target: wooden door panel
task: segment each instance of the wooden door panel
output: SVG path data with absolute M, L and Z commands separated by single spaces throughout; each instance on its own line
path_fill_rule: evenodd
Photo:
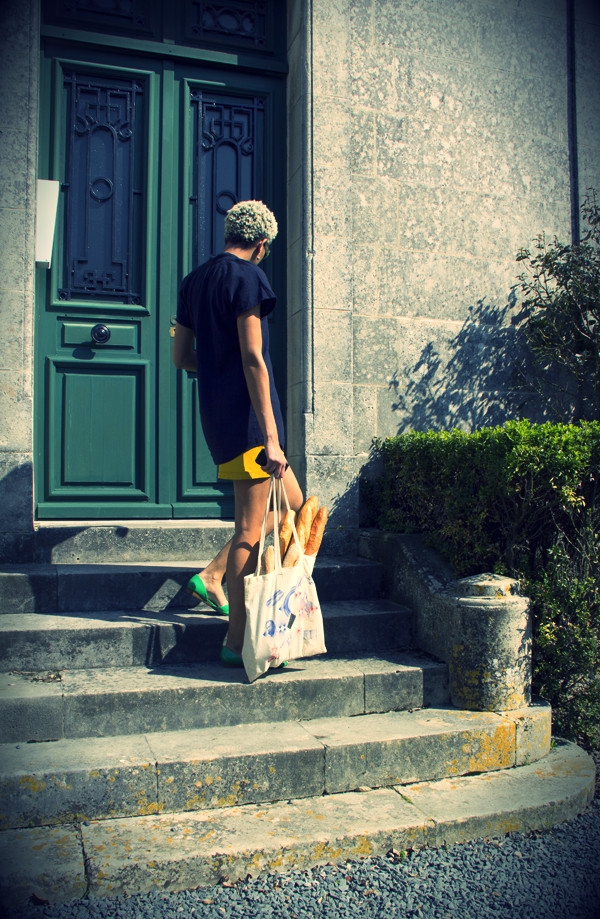
M 156 164 L 159 143 L 154 134 L 161 70 L 116 66 L 106 53 L 65 57 L 63 48 L 48 45 L 43 55 L 42 112 L 53 112 L 49 124 L 47 176 L 61 182 L 53 265 L 38 291 L 37 350 L 38 379 L 44 381 L 46 396 L 37 403 L 46 409 L 37 420 L 38 455 L 43 456 L 44 476 L 37 479 L 38 518 L 170 517 L 171 506 L 157 502 L 156 447 L 156 385 L 158 368 L 154 359 L 158 305 L 155 276 L 156 256 Z
M 47 445 L 47 494 L 50 501 L 59 500 L 61 504 L 53 508 L 56 516 L 63 517 L 72 515 L 74 504 L 82 503 L 102 517 L 109 516 L 118 508 L 121 515 L 138 516 L 140 504 L 148 501 L 152 475 L 151 452 L 153 437 L 149 385 L 149 366 L 147 361 L 130 362 L 94 356 L 93 361 L 52 357 L 47 359 L 47 429 L 50 433 Z

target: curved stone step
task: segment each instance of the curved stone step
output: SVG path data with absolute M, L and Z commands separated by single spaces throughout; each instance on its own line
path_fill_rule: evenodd
M 25 904 L 33 894 L 54 904 L 87 894 L 93 898 L 215 885 L 225 875 L 232 881 L 246 876 L 384 854 L 391 849 L 404 850 L 417 847 L 449 845 L 475 838 L 501 836 L 510 831 L 544 830 L 581 812 L 593 798 L 595 771 L 593 759 L 575 745 L 558 742 L 542 761 L 501 771 L 412 785 L 344 793 L 271 804 L 242 806 L 188 813 L 94 821 L 74 827 L 38 827 L 0 832 L 0 895 L 7 906 Z
M 52 743 L 0 746 L 0 828 L 76 822 L 115 817 L 206 809 L 340 793 L 365 786 L 382 787 L 508 768 L 542 758 L 550 748 L 551 709 L 541 704 L 514 712 L 499 714 L 459 712 L 448 708 L 271 723 L 245 724 L 230 727 L 63 741 Z

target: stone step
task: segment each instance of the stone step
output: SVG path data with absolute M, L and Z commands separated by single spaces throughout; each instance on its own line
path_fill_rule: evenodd
M 284 872 L 330 862 L 339 863 L 368 856 L 383 856 L 392 849 L 401 851 L 416 847 L 449 845 L 481 837 L 499 837 L 511 831 L 542 831 L 583 811 L 593 797 L 595 774 L 593 759 L 575 745 L 558 742 L 540 762 L 483 774 L 264 804 L 253 804 L 191 812 L 82 822 L 72 826 L 48 826 L 8 830 L 0 832 L 0 896 L 7 907 L 16 908 L 29 902 L 32 896 L 57 904 L 79 897 L 101 898 L 213 886 L 226 877 L 229 881 L 270 872 Z
M 5 565 L 0 567 L 0 614 L 47 613 L 76 613 L 113 610 L 122 611 L 158 611 L 193 608 L 197 603 L 185 588 L 190 577 L 207 565 L 207 561 L 197 560 L 200 556 L 189 556 L 186 561 L 130 562 L 124 559 L 93 564 L 49 564 Z M 319 556 L 315 562 L 314 577 L 320 601 L 337 600 L 374 599 L 382 596 L 382 566 L 366 559 Z
M 44 563 L 67 564 L 91 564 L 104 563 L 185 561 L 200 558 L 211 559 L 233 534 L 233 520 L 166 519 L 150 521 L 145 520 L 93 521 L 47 521 L 39 525 L 35 532 L 33 552 L 35 561 Z
M 0 615 L 0 672 L 35 672 L 135 666 L 217 661 L 227 628 L 227 617 L 213 615 L 209 608 L 202 604 L 191 610 L 101 612 L 59 615 L 31 613 Z M 391 648 L 406 648 L 412 646 L 412 616 L 407 608 L 383 600 L 367 601 L 324 601 L 322 607 L 327 646 L 329 654 L 371 652 Z
M 121 817 L 202 810 L 342 793 L 364 787 L 384 787 L 505 769 L 542 758 L 550 749 L 551 709 L 541 704 L 510 713 L 468 713 L 450 709 L 392 712 L 213 728 L 60 741 L 53 743 L 4 745 L 0 749 L 0 829 Z
M 0 675 L 0 743 L 23 743 L 177 730 L 341 716 L 448 705 L 448 667 L 416 652 L 381 652 L 373 656 L 323 657 L 290 662 L 286 668 L 272 671 L 250 685 L 242 669 L 225 669 L 220 663 L 165 664 L 155 667 L 134 666 L 34 673 L 9 673 Z

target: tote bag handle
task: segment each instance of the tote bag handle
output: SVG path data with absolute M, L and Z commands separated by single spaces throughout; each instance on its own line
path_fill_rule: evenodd
M 282 509 L 281 496 L 283 495 L 287 511 L 291 510 L 288 497 L 282 479 L 277 479 L 271 474 L 267 500 L 262 524 L 257 565 L 255 572 L 256 577 L 260 575 L 261 562 L 265 546 L 268 515 L 271 508 L 273 512 L 274 554 L 274 570 L 279 572 L 282 568 L 282 561 L 278 536 Z M 300 556 L 304 556 L 294 521 L 292 519 L 292 530 L 293 538 L 298 548 Z
M 260 572 L 261 562 L 265 546 L 267 523 L 269 512 L 272 508 L 273 514 L 273 532 L 278 534 L 279 528 L 279 520 L 281 511 L 280 496 L 275 485 L 275 478 L 271 474 L 268 494 L 262 523 L 257 564 L 255 572 L 255 576 L 259 576 Z M 275 561 L 275 570 L 281 569 L 281 559 L 278 539 L 274 539 Z

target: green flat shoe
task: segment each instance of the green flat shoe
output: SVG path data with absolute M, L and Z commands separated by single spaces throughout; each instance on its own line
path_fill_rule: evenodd
M 209 597 L 205 586 L 199 575 L 195 574 L 189 581 L 187 585 L 187 589 L 191 594 L 211 607 L 218 615 L 229 616 L 229 604 L 219 605 Z
M 220 659 L 223 664 L 228 667 L 242 667 L 244 666 L 242 657 L 229 649 L 227 646 L 223 645 L 220 652 Z

